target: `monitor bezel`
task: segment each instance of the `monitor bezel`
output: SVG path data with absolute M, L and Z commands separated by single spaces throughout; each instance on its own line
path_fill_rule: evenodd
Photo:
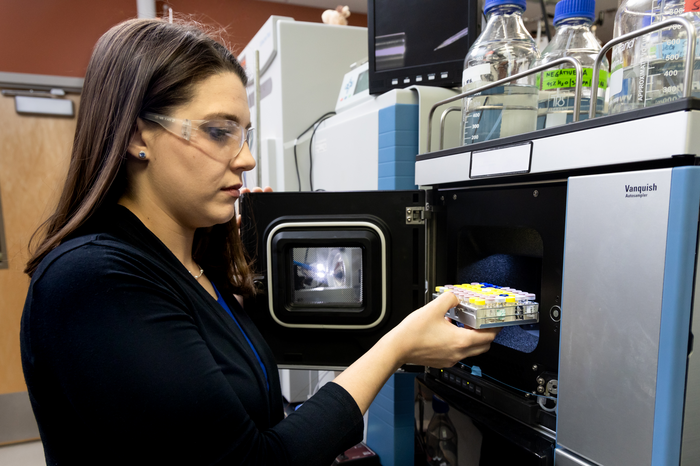
M 383 93 L 393 89 L 400 89 L 415 85 L 421 85 L 443 87 L 461 87 L 462 75 L 464 63 L 464 57 L 445 62 L 434 63 L 377 71 L 375 67 L 375 4 L 384 0 L 368 0 L 368 12 L 367 16 L 368 32 L 369 93 L 374 95 Z M 481 24 L 478 12 L 478 0 L 467 0 L 465 4 L 469 15 L 468 22 L 469 30 L 467 36 L 470 47 L 479 35 L 479 28 Z M 429 80 L 428 75 L 434 73 L 435 80 Z M 447 78 L 441 78 L 443 72 L 447 72 Z M 423 76 L 422 81 L 417 81 L 416 76 Z

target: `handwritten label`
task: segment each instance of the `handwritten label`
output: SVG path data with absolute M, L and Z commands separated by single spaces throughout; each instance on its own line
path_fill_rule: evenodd
M 566 88 L 574 88 L 576 84 L 576 70 L 573 68 L 566 68 L 562 69 L 558 69 L 545 71 L 537 76 L 537 85 L 542 90 L 552 90 Z M 582 68 L 583 80 L 582 87 L 591 87 L 593 71 L 591 68 Z M 608 82 L 608 73 L 604 70 L 599 70 L 599 88 L 603 89 L 607 88 Z
M 700 10 L 700 0 L 685 0 L 685 5 L 684 12 L 699 12 Z

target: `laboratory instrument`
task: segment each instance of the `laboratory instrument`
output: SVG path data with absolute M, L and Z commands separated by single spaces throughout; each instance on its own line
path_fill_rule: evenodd
M 420 400 L 428 389 L 449 403 L 458 438 L 458 457 L 467 464 L 554 464 L 558 466 L 699 464 L 700 451 L 700 360 L 694 352 L 694 336 L 700 332 L 697 240 L 700 205 L 700 170 L 696 148 L 700 146 L 700 99 L 684 98 L 631 112 L 605 116 L 457 148 L 421 153 L 416 158 L 415 183 L 423 189 L 399 191 L 249 194 L 242 197 L 243 226 L 255 219 L 256 228 L 241 232 L 249 251 L 259 258 L 261 295 L 246 306 L 282 364 L 294 367 L 342 367 L 355 360 L 408 313 L 426 303 L 437 284 L 492 284 L 537 294 L 539 322 L 503 328 L 487 353 L 464 359 L 451 368 L 428 367 L 418 378 Z M 284 288 L 293 289 L 300 267 L 294 263 L 294 248 L 360 248 L 363 252 L 362 302 L 338 306 L 333 283 L 316 282 L 330 298 L 329 305 L 294 306 Z M 372 293 L 363 286 L 372 283 Z
M 277 191 L 295 191 L 310 189 L 307 183 L 300 186 L 297 170 L 308 173 L 308 165 L 299 167 L 294 158 L 294 144 L 298 136 L 324 114 L 334 111 L 336 101 L 343 77 L 351 65 L 367 57 L 367 29 L 353 26 L 337 26 L 297 21 L 289 17 L 271 16 L 239 55 L 239 60 L 244 67 L 249 80 L 247 90 L 251 121 L 256 128 L 256 142 L 260 148 L 260 160 L 256 160 L 257 167 L 245 174 L 246 185 L 255 186 L 260 172 L 260 186 L 270 186 Z M 256 75 L 255 51 L 259 54 L 258 70 Z M 258 86 L 260 90 L 257 96 L 255 90 Z M 260 123 L 258 127 L 258 111 Z

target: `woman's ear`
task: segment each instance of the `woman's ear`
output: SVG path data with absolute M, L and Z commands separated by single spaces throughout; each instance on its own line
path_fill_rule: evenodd
M 148 152 L 147 150 L 147 146 L 144 140 L 143 133 L 145 129 L 145 124 L 141 118 L 137 118 L 137 126 L 132 136 L 128 146 L 127 151 L 131 156 L 135 157 L 140 160 L 146 160 Z

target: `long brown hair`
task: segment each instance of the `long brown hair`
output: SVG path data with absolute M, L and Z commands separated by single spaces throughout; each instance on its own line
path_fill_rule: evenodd
M 101 207 L 115 204 L 124 192 L 126 185 L 125 164 L 128 144 L 136 128 L 137 117 L 146 112 L 166 114 L 173 109 L 190 101 L 196 84 L 213 75 L 225 71 L 234 72 L 246 84 L 247 78 L 244 70 L 230 51 L 199 26 L 192 23 L 169 23 L 155 19 L 133 19 L 112 28 L 100 38 L 96 45 L 86 72 L 67 179 L 55 211 L 34 234 L 30 246 L 41 237 L 24 271 L 32 276 L 43 258 L 89 220 Z M 209 277 L 229 289 L 246 295 L 254 293 L 249 264 L 242 246 L 235 218 L 229 222 L 196 232 L 193 248 L 193 259 L 208 271 Z

